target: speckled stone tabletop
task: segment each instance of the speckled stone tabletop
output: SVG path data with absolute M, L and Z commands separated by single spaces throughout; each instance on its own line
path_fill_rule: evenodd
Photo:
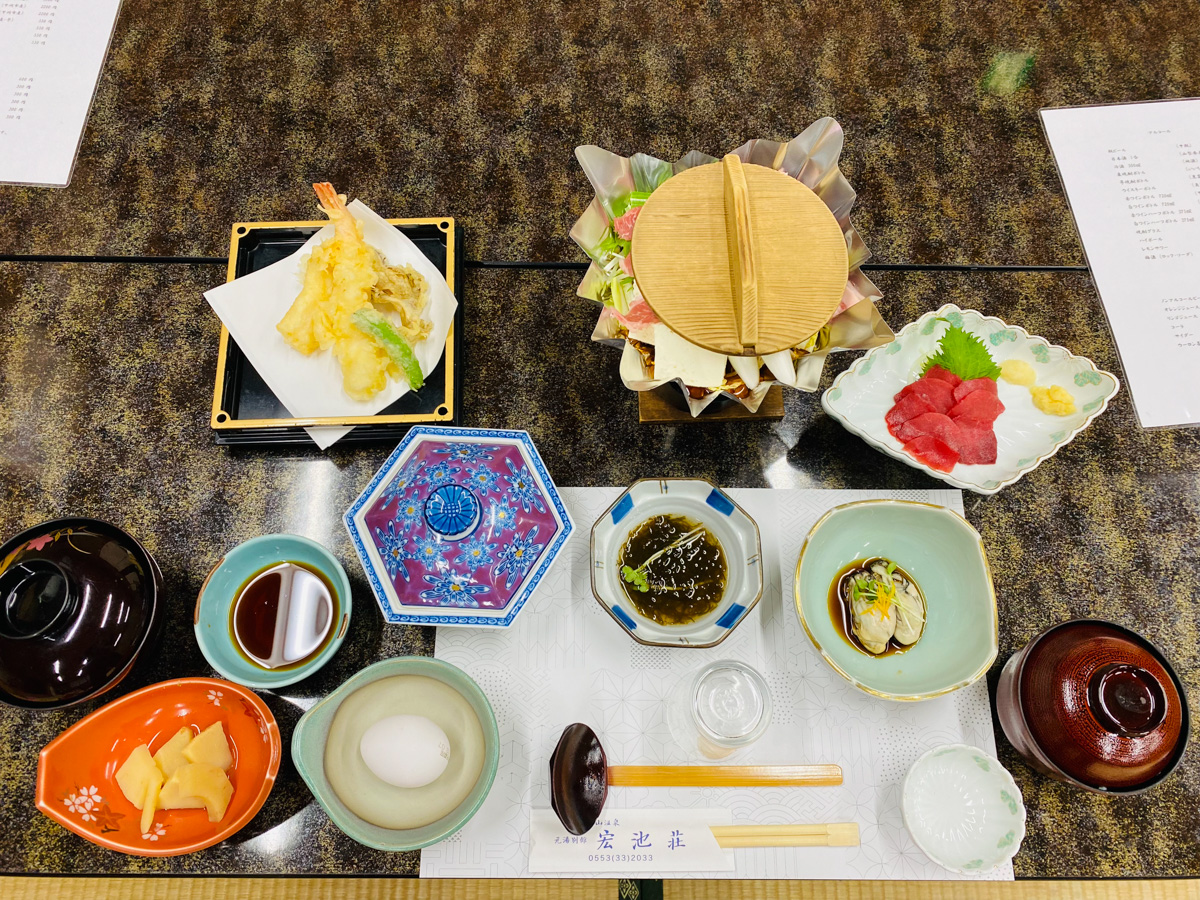
M 0 187 L 0 254 L 225 256 L 231 221 L 313 218 L 310 182 L 327 178 L 388 216 L 454 214 L 472 259 L 581 260 L 566 232 L 591 195 L 570 151 L 579 143 L 673 157 L 693 147 L 717 154 L 752 137 L 788 139 L 820 115 L 836 115 L 848 135 L 842 167 L 860 194 L 853 219 L 879 260 L 923 263 L 1080 264 L 1083 255 L 1036 118 L 1038 107 L 1200 94 L 1200 22 L 1193 3 L 840 3 L 835 6 L 754 2 L 418 3 L 125 1 L 70 187 L 64 190 Z M 219 449 L 207 425 L 220 326 L 200 294 L 224 279 L 224 265 L 0 262 L 0 524 L 5 535 L 60 514 L 98 515 L 125 527 L 145 543 L 164 571 L 168 614 L 164 639 L 120 690 L 209 670 L 191 635 L 191 608 L 204 575 L 225 550 L 257 534 L 292 530 L 328 544 L 352 575 L 356 614 L 342 650 L 319 674 L 267 699 L 287 737 L 304 707 L 377 658 L 432 651 L 432 630 L 383 626 L 338 518 L 391 449 Z M 529 429 L 559 485 L 611 485 L 659 475 L 705 476 L 729 487 L 931 487 L 939 483 L 865 446 L 822 413 L 816 395 L 788 394 L 783 422 L 639 427 L 636 398 L 619 384 L 615 352 L 589 342 L 596 309 L 574 296 L 577 272 L 474 270 L 464 284 L 467 359 L 463 424 Z M 1124 391 L 1090 430 L 1023 480 L 993 497 L 965 496 L 967 516 L 985 538 L 999 596 L 1002 662 L 1048 624 L 1093 615 L 1129 624 L 1163 647 L 1194 698 L 1200 695 L 1200 636 L 1191 597 L 1200 589 L 1200 434 L 1187 430 L 1143 432 Z M 156 861 L 123 856 L 87 844 L 33 810 L 37 749 L 100 703 L 49 714 L 0 709 L 0 871 L 88 873 L 416 873 L 418 855 L 377 853 L 346 839 L 314 804 L 286 757 L 277 786 L 259 816 L 233 839 L 194 855 Z M 1034 775 L 997 733 L 1000 755 L 1025 794 L 1030 830 L 1015 864 L 1019 877 L 1200 876 L 1200 777 L 1194 741 L 1181 768 L 1154 792 L 1122 800 L 1088 795 Z M 1119 373 L 1119 361 L 1092 283 L 1085 273 L 990 274 L 878 272 L 884 318 L 896 328 L 947 301 L 1002 317 Z M 1027 84 L 996 94 L 980 81 L 999 52 L 1034 54 Z M 828 366 L 823 388 L 853 357 L 843 353 Z M 1101 586 L 1086 592 L 1064 590 L 1064 578 Z

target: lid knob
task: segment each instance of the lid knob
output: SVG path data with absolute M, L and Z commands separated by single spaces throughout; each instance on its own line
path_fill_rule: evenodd
M 1108 732 L 1126 737 L 1133 737 L 1149 733 L 1162 724 L 1166 715 L 1166 697 L 1162 686 L 1152 673 L 1137 666 L 1119 663 L 1113 663 L 1101 667 L 1092 675 L 1088 685 L 1088 705 L 1098 723 Z
M 75 599 L 68 578 L 59 566 L 47 560 L 34 559 L 16 563 L 0 574 L 0 635 L 17 640 L 34 638 L 60 626 L 70 619 L 75 609 Z
M 742 355 L 757 356 L 758 320 L 757 246 L 750 215 L 749 190 L 740 158 L 729 153 L 722 161 L 725 216 L 737 338 L 742 345 Z
M 424 507 L 424 517 L 428 527 L 446 540 L 460 540 L 473 532 L 481 520 L 481 505 L 473 493 L 460 485 L 455 483 L 440 486 L 429 495 Z

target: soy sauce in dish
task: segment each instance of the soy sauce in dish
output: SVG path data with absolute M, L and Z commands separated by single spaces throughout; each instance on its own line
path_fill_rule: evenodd
M 663 625 L 684 625 L 697 620 L 717 607 L 723 595 L 727 580 L 727 564 L 721 544 L 703 525 L 686 517 L 674 515 L 660 515 L 646 520 L 630 533 L 619 555 L 623 588 L 632 605 L 645 617 Z
M 249 576 L 238 589 L 230 613 L 230 630 L 231 642 L 243 659 L 259 668 L 266 668 L 249 654 L 265 659 L 271 657 L 276 635 L 282 574 L 272 573 L 256 581 L 262 573 L 281 564 L 273 563 Z M 323 573 L 301 562 L 286 561 L 320 579 L 327 591 L 332 604 L 325 636 L 313 650 L 302 657 L 271 668 L 271 671 L 287 671 L 303 665 L 322 652 L 333 638 L 338 628 L 340 610 L 337 593 L 330 581 Z
M 878 563 L 894 565 L 894 575 L 912 585 L 920 598 L 922 618 L 926 607 L 924 595 L 916 581 L 904 570 L 887 559 L 875 557 L 855 560 L 841 569 L 831 582 L 828 596 L 829 614 L 836 631 L 854 648 L 865 654 L 878 658 L 904 653 L 919 642 L 920 636 L 910 644 L 904 644 L 893 636 L 887 641 L 884 651 L 877 653 L 868 650 L 854 632 L 854 622 L 851 603 L 851 587 L 855 578 L 870 573 L 871 567 Z M 920 630 L 923 635 L 923 622 Z

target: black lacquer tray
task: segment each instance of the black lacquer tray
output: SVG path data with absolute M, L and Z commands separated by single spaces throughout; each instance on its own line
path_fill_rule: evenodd
M 460 423 L 463 321 L 462 274 L 463 267 L 462 230 L 451 218 L 391 219 L 387 220 L 408 237 L 442 273 L 459 302 L 441 360 L 419 391 L 410 391 L 378 414 L 371 417 L 298 419 L 289 414 L 222 325 L 211 421 L 218 445 L 294 445 L 313 444 L 303 426 L 324 425 L 351 425 L 355 427 L 338 444 L 396 441 L 414 424 L 456 424 Z M 227 281 L 254 272 L 295 253 L 325 222 L 234 223 L 231 238 Z

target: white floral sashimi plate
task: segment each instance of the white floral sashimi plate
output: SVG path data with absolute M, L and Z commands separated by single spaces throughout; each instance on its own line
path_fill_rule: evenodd
M 954 486 L 983 494 L 992 494 L 1022 478 L 1082 432 L 1102 412 L 1119 389 L 1118 379 L 1086 359 L 997 318 L 948 304 L 905 326 L 891 343 L 868 352 L 834 380 L 822 398 L 823 409 L 847 429 L 877 449 Z M 991 465 L 956 464 L 950 473 L 938 471 L 910 456 L 888 430 L 885 419 L 900 389 L 919 378 L 925 360 L 936 352 L 945 327 L 940 319 L 978 336 L 998 365 L 1009 359 L 1023 360 L 1034 368 L 1039 386 L 1061 385 L 1074 396 L 1076 412 L 1064 417 L 1045 414 L 1034 406 L 1029 388 L 998 380 L 998 396 L 1006 409 L 993 424 L 997 440 L 997 460 Z

